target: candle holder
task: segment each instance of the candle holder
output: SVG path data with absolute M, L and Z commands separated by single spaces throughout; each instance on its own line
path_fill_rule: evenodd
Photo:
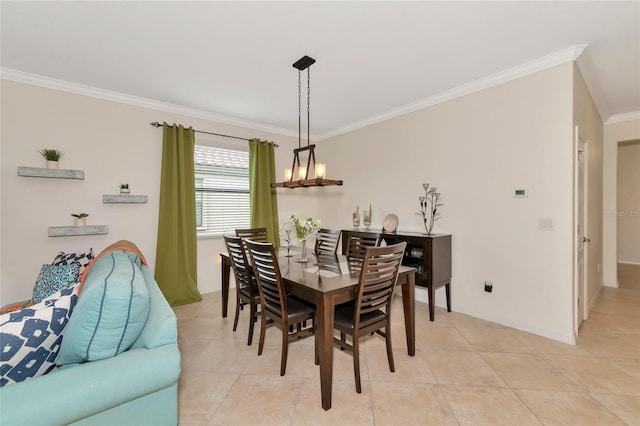
M 430 183 L 424 183 L 423 188 L 425 192 L 425 195 L 419 197 L 420 207 L 421 205 L 421 211 L 415 214 L 421 214 L 423 219 L 424 225 L 428 236 L 431 235 L 435 221 L 439 219 L 441 216 L 437 209 L 444 204 L 439 202 L 441 196 L 436 187 L 430 187 Z
M 372 218 L 372 213 L 371 204 L 369 208 L 369 209 L 363 211 L 363 222 L 366 229 L 367 230 L 368 230 L 371 224 Z

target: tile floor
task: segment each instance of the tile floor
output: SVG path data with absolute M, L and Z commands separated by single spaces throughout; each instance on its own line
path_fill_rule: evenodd
M 604 288 L 587 321 L 581 326 L 578 346 L 572 346 L 457 313 L 437 309 L 435 322 L 428 322 L 427 305 L 417 302 L 416 357 L 407 356 L 400 297 L 396 297 L 393 318 L 393 338 L 396 373 L 389 373 L 383 338 L 368 336 L 361 347 L 362 394 L 355 393 L 351 355 L 335 348 L 332 410 L 321 409 L 318 371 L 313 362 L 313 338 L 308 338 L 290 344 L 286 376 L 279 377 L 280 347 L 280 330 L 268 330 L 263 356 L 257 357 L 258 323 L 252 347 L 246 344 L 248 310 L 241 311 L 238 331 L 232 332 L 234 303 L 230 301 L 229 318 L 221 319 L 220 292 L 205 294 L 203 302 L 176 307 L 183 370 L 179 386 L 179 416 L 181 425 L 527 425 L 640 425 L 640 266 L 619 265 L 620 289 Z

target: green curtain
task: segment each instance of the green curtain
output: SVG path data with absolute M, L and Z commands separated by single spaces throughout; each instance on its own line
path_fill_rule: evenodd
M 185 129 L 182 125 L 169 125 L 165 122 L 163 126 L 163 140 L 158 232 L 155 269 L 155 278 L 160 288 L 171 306 L 192 303 L 203 299 L 197 288 L 197 247 L 195 201 L 194 148 L 194 132 L 192 128 Z
M 271 188 L 270 184 L 276 181 L 274 143 L 255 138 L 249 141 L 249 172 L 250 194 L 250 219 L 251 227 L 266 227 L 269 240 L 276 248 L 280 246 L 280 240 L 278 218 L 277 195 L 275 188 Z

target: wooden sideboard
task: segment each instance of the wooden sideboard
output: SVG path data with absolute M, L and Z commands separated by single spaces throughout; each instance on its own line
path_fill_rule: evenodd
M 388 245 L 394 244 L 405 241 L 407 245 L 402 264 L 417 268 L 415 284 L 427 288 L 428 294 L 430 320 L 434 322 L 435 306 L 435 290 L 440 287 L 445 286 L 447 306 L 447 310 L 451 313 L 451 293 L 450 289 L 452 272 L 451 249 L 451 235 L 435 234 L 429 236 L 425 234 L 411 233 L 381 233 L 381 239 Z M 354 230 L 342 230 L 342 253 L 346 255 L 350 232 L 362 232 Z

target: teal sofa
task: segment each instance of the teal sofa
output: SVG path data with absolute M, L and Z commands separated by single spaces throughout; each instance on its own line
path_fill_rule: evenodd
M 109 358 L 67 365 L 59 367 L 44 375 L 18 383 L 0 388 L 0 422 L 1 426 L 31 425 L 176 425 L 178 421 L 177 387 L 180 374 L 180 355 L 177 343 L 176 317 L 147 267 L 142 263 L 140 270 L 149 293 L 149 313 L 140 334 L 129 349 Z M 84 285 L 89 285 L 88 281 L 97 278 L 89 274 Z M 69 325 L 62 340 L 68 337 Z M 78 307 L 84 294 L 80 293 Z

